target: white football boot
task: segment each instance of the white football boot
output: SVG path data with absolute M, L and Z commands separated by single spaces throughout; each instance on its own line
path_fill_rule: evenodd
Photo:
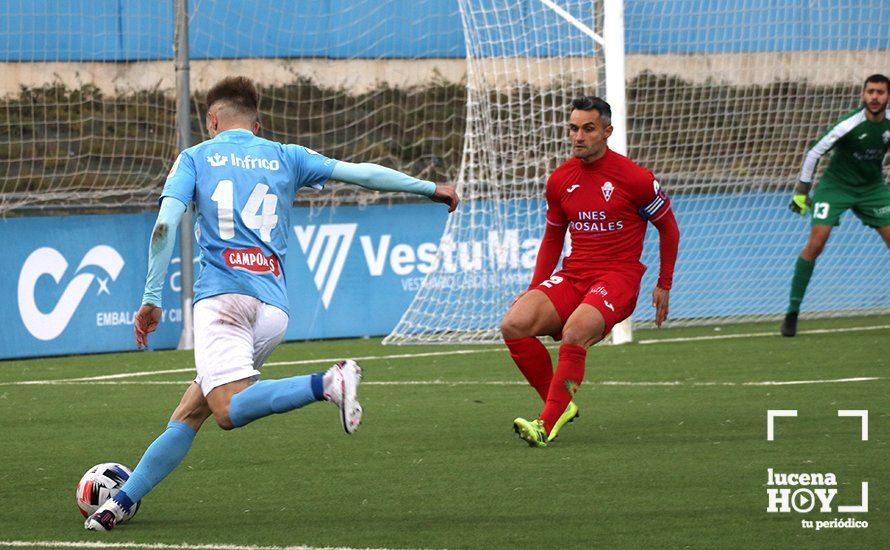
M 125 512 L 116 501 L 110 498 L 102 505 L 98 508 L 96 512 L 92 514 L 85 520 L 84 529 L 95 531 L 109 531 L 114 528 L 116 524 L 121 522 L 124 518 Z
M 326 371 L 323 380 L 325 398 L 338 406 L 341 412 L 341 421 L 346 434 L 352 434 L 357 430 L 361 422 L 363 411 L 362 407 L 357 398 L 357 389 L 362 377 L 362 370 L 354 360 L 345 360 L 338 362 Z

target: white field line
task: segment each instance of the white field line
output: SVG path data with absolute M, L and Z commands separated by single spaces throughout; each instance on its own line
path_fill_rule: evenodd
M 45 385 L 49 383 L 62 383 L 91 382 L 165 374 L 195 372 L 194 367 L 186 368 L 125 373 L 87 377 L 63 379 L 51 381 L 37 380 L 8 383 L 0 383 L 0 386 L 9 385 Z M 367 361 L 387 359 L 411 359 L 423 357 L 472 354 L 490 352 L 503 352 L 504 348 L 482 348 L 478 349 L 453 350 L 442 352 L 429 352 L 425 353 L 356 357 L 351 359 L 358 361 Z M 332 364 L 343 359 L 343 357 L 326 358 L 277 362 L 267 362 L 263 366 L 282 366 L 324 364 Z
M 686 337 L 655 339 L 640 340 L 636 343 L 645 345 L 650 344 L 702 341 L 744 338 L 769 337 L 770 336 L 781 337 L 777 331 L 772 332 L 750 333 L 699 336 L 693 337 Z M 878 325 L 876 326 L 839 328 L 831 329 L 816 329 L 799 331 L 798 334 L 827 334 L 843 332 L 854 332 L 890 329 L 890 325 Z
M 488 347 L 490 348 L 467 349 L 462 349 L 437 352 L 429 352 L 409 354 L 396 354 L 377 356 L 354 357 L 350 359 L 358 361 L 366 361 L 371 360 L 416 358 L 440 356 L 460 355 L 484 353 L 499 352 L 505 352 L 505 347 Z M 337 358 L 290 361 L 268 362 L 263 366 L 284 366 L 319 363 L 332 363 L 344 359 L 342 356 Z
M 136 372 L 54 380 L 36 380 L 0 383 L 0 386 L 64 384 L 87 382 L 95 382 L 165 374 L 194 372 L 194 367 L 185 368 Z M 440 356 L 467 355 L 483 353 L 506 352 L 503 347 L 486 347 L 484 348 L 462 349 L 434 352 L 396 354 L 356 357 L 352 359 L 359 361 L 366 361 L 400 359 L 411 359 Z M 716 340 L 755 337 L 778 336 L 776 332 L 762 333 L 732 334 L 641 340 L 636 343 L 645 345 L 652 344 Z M 831 329 L 819 329 L 800 331 L 799 334 L 817 334 L 879 330 L 888 329 L 890 325 L 881 325 L 877 326 L 853 327 Z M 323 364 L 329 364 L 341 360 L 341 357 L 289 361 L 269 362 L 264 366 L 285 366 Z M 180 382 L 151 382 L 157 384 L 180 384 Z
M 735 382 L 693 382 L 675 381 L 653 382 L 608 381 L 594 382 L 593 385 L 614 386 L 774 386 L 837 383 L 864 382 L 880 380 L 884 377 L 857 377 L 850 378 L 811 380 L 777 381 Z
M 222 544 L 190 544 L 186 543 L 178 544 L 152 543 L 118 542 L 78 541 L 0 541 L 0 547 L 25 548 L 80 548 L 103 549 L 116 549 L 121 548 L 153 550 L 355 550 L 347 547 L 334 547 L 286 546 L 266 546 Z
M 849 378 L 781 381 L 725 382 L 654 381 L 620 381 L 616 380 L 594 381 L 585 381 L 584 386 L 668 386 L 706 387 L 717 386 L 772 386 L 864 382 L 875 381 L 885 379 L 884 377 L 855 377 Z M 526 386 L 527 382 L 519 381 L 454 381 L 435 379 L 433 380 L 394 381 L 362 381 L 362 386 L 509 386 Z M 116 380 L 114 381 L 45 381 L 40 385 L 171 385 L 182 386 L 191 382 L 189 380 L 173 381 Z

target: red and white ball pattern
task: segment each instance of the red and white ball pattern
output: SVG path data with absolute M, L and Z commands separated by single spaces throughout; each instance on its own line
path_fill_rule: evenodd
M 77 505 L 84 517 L 91 515 L 108 499 L 113 497 L 121 488 L 132 473 L 127 467 L 117 463 L 110 462 L 95 465 L 86 472 L 77 485 L 76 496 Z M 140 503 L 136 502 L 121 523 L 133 517 L 137 511 Z

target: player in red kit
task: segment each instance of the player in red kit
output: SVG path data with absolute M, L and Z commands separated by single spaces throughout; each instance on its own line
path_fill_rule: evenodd
M 512 358 L 545 403 L 537 420 L 515 419 L 514 430 L 531 446 L 543 447 L 555 438 L 563 425 L 579 415 L 572 397 L 583 380 L 587 348 L 604 338 L 616 324 L 630 316 L 635 308 L 645 267 L 640 261 L 647 224 L 652 222 L 659 231 L 660 251 L 660 274 L 651 298 L 657 327 L 667 318 L 669 298 L 679 241 L 679 231 L 667 196 L 651 172 L 608 148 L 607 141 L 612 132 L 610 106 L 598 97 L 584 97 L 573 101 L 569 127 L 574 156 L 553 172 L 546 185 L 547 212 L 545 229 L 531 285 L 514 300 L 502 323 L 501 331 Z M 548 351 L 537 337 L 547 335 L 561 340 L 555 373 Z M 571 253 L 564 258 L 561 271 L 554 273 L 562 251 L 567 229 L 571 234 Z

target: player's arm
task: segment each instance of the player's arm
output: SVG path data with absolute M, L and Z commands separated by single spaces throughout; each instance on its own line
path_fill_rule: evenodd
M 559 192 L 555 183 L 551 179 L 547 184 L 545 195 L 547 206 L 547 210 L 545 218 L 545 228 L 539 249 L 532 279 L 528 288 L 532 289 L 550 277 L 554 271 L 559 261 L 563 249 L 567 227 L 567 219 L 558 199 Z
M 447 204 L 451 213 L 455 210 L 460 200 L 453 186 L 443 185 L 437 185 L 431 181 L 421 180 L 395 170 L 382 166 L 370 163 L 362 163 L 358 164 L 339 161 L 334 166 L 331 175 L 331 179 L 353 184 L 372 190 L 391 192 L 405 192 L 429 197 L 433 201 Z
M 659 277 L 652 294 L 653 299 L 652 304 L 656 311 L 656 326 L 660 327 L 669 314 L 669 299 L 679 244 L 679 229 L 671 207 L 671 201 L 658 182 L 648 171 L 641 180 L 639 189 L 645 190 L 638 196 L 639 204 L 638 213 L 643 219 L 647 220 L 655 226 L 659 233 L 660 259 L 660 268 Z
M 528 288 L 530 290 L 549 278 L 555 270 L 561 255 L 563 249 L 566 231 L 566 225 L 561 226 L 553 225 L 549 221 L 546 225 L 543 237 L 541 241 L 531 282 Z
M 658 281 L 653 291 L 653 300 L 652 304 L 656 309 L 656 326 L 660 327 L 667 318 L 669 306 L 669 295 L 672 284 L 676 260 L 678 253 L 680 234 L 676 219 L 669 205 L 659 217 L 650 220 L 659 232 L 660 266 Z
M 531 282 L 526 290 L 522 291 L 515 297 L 511 303 L 511 307 L 524 295 L 531 290 L 550 277 L 558 264 L 563 248 L 567 226 L 563 225 L 552 225 L 549 221 L 546 225 L 544 233 L 538 252 L 534 271 Z
M 804 216 L 811 204 L 809 193 L 819 160 L 826 154 L 845 133 L 840 125 L 835 125 L 808 149 L 803 164 L 799 178 L 799 182 L 796 184 L 792 198 L 788 206 L 791 211 Z
M 175 245 L 179 225 L 186 210 L 186 206 L 178 199 L 171 197 L 164 197 L 161 202 L 160 211 L 151 235 L 148 264 L 148 271 L 141 306 L 134 321 L 134 331 L 138 348 L 148 346 L 147 335 L 156 329 L 160 320 L 162 309 L 162 294 L 164 283 Z
M 192 199 L 196 182 L 196 171 L 191 157 L 184 152 L 176 160 L 167 178 L 161 197 L 159 214 L 151 235 L 149 250 L 148 271 L 141 306 L 134 319 L 134 331 L 137 348 L 148 347 L 147 335 L 156 330 L 161 317 L 162 293 L 168 267 L 172 257 L 179 225 L 186 210 Z

